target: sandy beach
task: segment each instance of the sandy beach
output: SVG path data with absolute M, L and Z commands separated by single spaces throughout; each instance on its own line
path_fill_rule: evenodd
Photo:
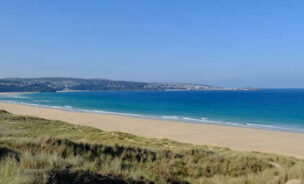
M 118 131 L 125 132 L 145 137 L 154 138 L 166 138 L 182 142 L 197 144 L 202 144 L 212 146 L 227 147 L 235 150 L 250 151 L 255 151 L 279 154 L 293 156 L 300 158 L 304 158 L 304 134 L 300 133 L 284 132 L 245 128 L 224 126 L 207 124 L 198 124 L 178 122 L 146 119 L 142 119 L 124 116 L 100 114 L 96 114 L 66 111 L 29 106 L 10 104 L 0 102 L 0 109 L 2 109 L 15 114 L 25 115 L 29 115 L 48 119 L 59 120 L 78 125 L 84 125 L 108 131 Z
M 35 93 L 37 92 L 0 92 L 0 95 L 12 95 L 25 94 L 30 94 Z

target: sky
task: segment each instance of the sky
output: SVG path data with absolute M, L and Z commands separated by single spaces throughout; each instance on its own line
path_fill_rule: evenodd
M 1 0 L 0 5 L 0 78 L 15 77 L 72 77 L 155 82 L 180 82 L 204 84 L 226 87 L 292 88 L 304 88 L 304 0 L 159 0 L 53 0 L 49 1 L 41 0 Z

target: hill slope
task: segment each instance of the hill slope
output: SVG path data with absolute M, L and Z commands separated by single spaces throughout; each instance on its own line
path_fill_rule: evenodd
M 217 148 L 180 143 L 168 140 L 148 139 L 118 132 L 108 132 L 88 127 L 72 125 L 64 122 L 48 120 L 32 117 L 14 115 L 4 111 L 0 111 L 0 183 L 31 183 L 35 184 L 86 183 L 206 183 L 248 183 L 259 184 L 264 183 L 283 184 L 289 181 L 304 181 L 304 161 L 289 157 L 258 153 L 233 151 L 225 148 Z
M 142 82 L 122 81 L 118 81 L 102 79 L 88 79 L 66 78 L 10 78 L 6 79 L 0 79 L 0 92 L 52 92 L 64 90 L 222 90 L 225 88 L 214 87 L 206 85 L 191 84 L 177 83 L 154 83 Z

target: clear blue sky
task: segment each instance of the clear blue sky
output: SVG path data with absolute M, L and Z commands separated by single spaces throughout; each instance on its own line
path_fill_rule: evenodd
M 2 0 L 0 4 L 0 78 L 11 77 L 35 77 L 50 76 L 92 78 L 102 78 L 126 80 L 147 81 L 185 82 L 206 84 L 229 87 L 259 87 L 304 88 L 304 0 L 149 0 L 49 0 Z

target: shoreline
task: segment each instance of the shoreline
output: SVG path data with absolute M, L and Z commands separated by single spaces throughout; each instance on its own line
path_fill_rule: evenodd
M 1 101 L 0 99 L 0 102 L 8 104 L 19 105 L 49 109 L 61 110 L 63 111 L 84 113 L 93 114 L 109 115 L 129 117 L 139 119 L 144 119 L 162 121 L 167 121 L 183 123 L 197 124 L 218 125 L 218 126 L 235 127 L 252 129 L 263 130 L 274 131 L 285 132 L 296 133 L 300 133 L 304 134 L 304 130 L 298 130 L 294 128 L 281 127 L 275 126 L 269 126 L 261 124 L 252 124 L 248 125 L 247 123 L 245 124 L 235 123 L 231 122 L 219 121 L 204 119 L 195 119 L 188 117 L 184 117 L 172 116 L 173 118 L 170 116 L 165 116 L 147 115 L 118 112 L 104 111 L 98 110 L 76 109 L 69 106 L 52 106 L 35 104 L 19 103 L 11 101 Z M 9 93 L 5 95 L 14 95 L 14 93 Z M 25 93 L 18 93 L 15 95 L 22 94 L 27 94 Z
M 272 125 L 261 124 L 249 123 L 244 123 L 227 121 L 215 120 L 209 119 L 204 117 L 200 119 L 196 118 L 188 117 L 173 115 L 153 115 L 137 114 L 125 112 L 116 112 L 100 110 L 93 109 L 93 110 L 86 109 L 82 109 L 74 108 L 70 106 L 57 106 L 27 103 L 19 103 L 14 101 L 10 101 L 0 100 L 0 102 L 6 103 L 10 104 L 21 105 L 51 109 L 55 109 L 72 112 L 80 112 L 96 114 L 114 115 L 121 116 L 125 116 L 133 118 L 146 119 L 164 121 L 168 121 L 188 123 L 201 124 L 206 124 L 223 126 L 234 127 L 238 127 L 245 128 L 262 130 L 277 131 L 283 132 L 300 133 L 304 133 L 304 129 L 299 129 L 296 127 L 291 127 Z M 0 92 L 0 96 L 11 95 L 19 95 L 26 94 L 41 93 L 39 92 Z M 87 92 L 93 92 L 89 90 L 67 90 L 65 91 L 58 91 L 54 93 L 63 93 L 70 92 L 68 93 Z
M 78 112 L 39 107 L 0 102 L 0 109 L 16 114 L 34 116 L 47 119 L 58 120 L 64 121 L 72 124 L 88 126 L 108 131 L 117 131 L 129 133 L 139 136 L 151 138 L 166 138 L 181 142 L 196 144 L 200 144 L 219 147 L 227 147 L 235 150 L 244 151 L 256 151 L 260 152 L 281 154 L 300 158 L 304 158 L 304 134 L 302 133 L 279 131 L 230 126 L 211 124 L 188 123 L 179 121 L 166 120 L 148 119 L 140 117 L 133 117 L 120 115 Z
M 17 94 L 15 95 L 27 94 L 40 93 L 38 92 L 0 92 L 0 96 L 3 95 L 12 95 Z

